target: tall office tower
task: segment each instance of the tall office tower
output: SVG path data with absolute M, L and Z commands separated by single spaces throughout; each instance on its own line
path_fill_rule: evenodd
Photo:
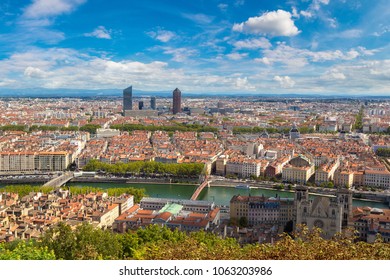
M 152 110 L 156 110 L 156 97 L 151 97 L 150 104 L 150 106 Z
M 143 110 L 144 104 L 144 102 L 143 101 L 139 101 L 138 105 L 138 109 L 141 110 Z
M 123 90 L 123 112 L 124 114 L 126 110 L 132 110 L 132 86 L 129 87 Z
M 177 114 L 177 113 L 181 112 L 181 92 L 177 87 L 173 92 L 173 114 Z

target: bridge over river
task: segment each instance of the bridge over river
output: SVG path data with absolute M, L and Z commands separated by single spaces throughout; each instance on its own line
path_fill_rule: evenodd
M 210 181 L 206 178 L 199 186 L 195 191 L 191 197 L 190 200 L 196 200 L 200 194 L 201 192 L 207 185 L 207 187 L 211 186 L 209 185 L 211 181 Z
M 74 173 L 72 172 L 66 172 L 60 176 L 54 178 L 49 181 L 42 186 L 48 186 L 58 188 L 60 187 L 69 181 L 73 178 L 74 178 Z

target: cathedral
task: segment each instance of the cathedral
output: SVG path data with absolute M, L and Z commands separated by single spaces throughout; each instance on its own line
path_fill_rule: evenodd
M 295 201 L 296 221 L 295 226 L 301 224 L 307 225 L 309 229 L 316 227 L 321 229 L 324 238 L 330 238 L 344 229 L 351 226 L 352 210 L 352 192 L 347 189 L 339 189 L 337 192 L 335 197 L 315 196 L 313 199 L 309 199 L 308 187 L 303 186 L 297 186 L 295 193 Z

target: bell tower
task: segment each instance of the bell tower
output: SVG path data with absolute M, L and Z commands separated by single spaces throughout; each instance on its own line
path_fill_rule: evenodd
M 353 226 L 352 221 L 353 214 L 352 213 L 352 191 L 348 189 L 344 188 L 339 188 L 336 195 L 337 197 L 338 202 L 342 208 L 343 213 L 342 216 L 342 227 L 344 228 Z
M 307 219 L 306 219 L 309 214 L 310 210 L 310 204 L 309 197 L 308 188 L 304 186 L 296 186 L 295 191 L 294 207 L 295 215 L 295 223 L 294 227 L 296 228 L 296 225 L 303 224 L 307 224 Z

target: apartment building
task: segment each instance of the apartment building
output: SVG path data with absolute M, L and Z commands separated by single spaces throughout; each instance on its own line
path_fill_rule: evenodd
M 247 178 L 253 175 L 254 176 L 260 176 L 261 172 L 261 161 L 259 160 L 243 157 L 236 157 L 228 160 L 226 164 L 226 174 L 229 175 L 237 175 L 238 177 Z
M 334 174 L 337 169 L 340 165 L 340 161 L 337 159 L 335 160 L 327 163 L 320 166 L 315 172 L 315 183 L 319 185 L 322 183 L 326 183 L 333 180 L 334 178 Z
M 36 171 L 62 171 L 66 169 L 69 165 L 71 163 L 70 156 L 67 152 L 28 152 L 24 153 L 20 152 L 2 152 L 0 155 L 0 173 L 32 173 Z
M 70 162 L 68 153 L 64 152 L 39 152 L 35 158 L 35 169 L 39 171 L 62 171 L 66 169 L 69 165 L 72 162 Z
M 339 169 L 335 171 L 334 176 L 334 185 L 337 187 L 351 187 L 354 183 L 354 172 L 350 171 L 352 170 L 347 170 Z
M 14 173 L 30 173 L 34 171 L 35 169 L 35 153 L 30 153 L 28 152 L 24 153 L 14 152 L 1 152 L 0 155 L 0 173 L 7 173 L 5 174 Z
M 284 156 L 272 162 L 266 167 L 265 172 L 265 176 L 270 177 L 274 177 L 281 174 L 284 166 L 287 165 L 291 158 L 291 156 Z
M 285 165 L 282 171 L 282 177 L 283 181 L 305 184 L 315 172 L 315 167 L 313 163 L 312 163 L 310 159 L 303 155 L 299 155 L 290 160 L 290 162 L 286 165 Z
M 390 189 L 390 173 L 386 170 L 382 171 L 376 170 L 366 170 L 364 173 L 364 185 L 367 186 L 378 187 L 384 189 Z
M 356 231 L 357 236 L 361 241 L 365 241 L 369 243 L 374 243 L 379 233 L 384 242 L 389 243 L 390 241 L 390 209 L 382 209 L 366 207 L 361 208 L 357 208 L 353 211 L 354 217 L 354 227 Z
M 315 172 L 314 166 L 302 167 L 295 167 L 290 165 L 283 167 L 282 177 L 283 181 L 291 182 L 296 183 L 305 184 Z
M 268 224 L 275 224 L 283 226 L 288 222 L 293 220 L 294 210 L 294 206 L 293 199 L 279 198 L 270 198 L 262 196 L 248 196 L 234 195 L 230 202 L 230 219 L 237 221 L 244 217 L 247 218 L 249 226 L 256 226 Z

